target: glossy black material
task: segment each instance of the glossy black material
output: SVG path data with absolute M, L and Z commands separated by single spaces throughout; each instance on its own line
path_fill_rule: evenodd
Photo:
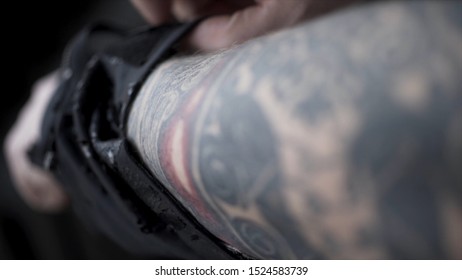
M 90 26 L 78 35 L 67 50 L 61 69 L 61 83 L 50 104 L 44 120 L 41 138 L 29 153 L 33 162 L 53 172 L 65 187 L 79 216 L 86 222 L 104 233 L 128 250 L 138 254 L 190 259 L 200 258 L 215 259 L 247 258 L 227 246 L 207 231 L 147 170 L 139 159 L 137 154 L 126 139 L 125 126 L 130 106 L 141 86 L 151 71 L 161 62 L 175 54 L 175 45 L 197 22 L 185 24 L 174 24 L 141 30 L 129 33 L 111 27 L 100 25 Z

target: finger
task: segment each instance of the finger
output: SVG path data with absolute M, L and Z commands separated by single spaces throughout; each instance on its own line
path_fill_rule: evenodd
M 190 47 L 205 51 L 214 51 L 230 47 L 230 46 L 244 42 L 252 38 L 258 37 L 280 29 L 292 26 L 305 20 L 327 12 L 335 8 L 357 1 L 358 0 L 341 0 L 329 1 L 307 0 L 255 0 L 256 4 L 228 15 L 217 16 L 209 19 L 201 23 L 194 31 L 188 40 Z
M 16 136 L 8 137 L 5 144 L 6 148 L 5 154 L 7 157 L 9 164 L 10 173 L 12 176 L 13 181 L 20 195 L 29 206 L 37 210 L 49 212 L 56 212 L 65 208 L 68 204 L 68 199 L 59 183 L 55 180 L 51 174 L 32 165 L 28 160 L 23 153 L 25 151 L 17 151 L 14 145 Z
M 61 186 L 51 174 L 44 171 L 33 166 L 30 167 L 30 175 L 26 177 L 26 181 L 21 185 L 19 185 L 20 191 L 24 199 L 28 204 L 28 205 L 37 210 L 48 212 L 57 212 L 62 210 L 69 205 L 69 201 L 68 197 Z
M 229 15 L 216 16 L 205 21 L 198 26 L 189 38 L 189 41 L 192 47 L 207 51 L 212 51 L 229 47 L 234 44 L 241 43 L 251 38 L 263 35 L 283 25 L 289 21 L 291 15 L 295 11 L 288 9 L 278 1 L 259 1 L 254 5 Z M 290 2 L 292 1 L 303 2 L 305 1 L 287 0 Z
M 131 0 L 136 9 L 137 9 L 147 22 L 154 25 L 158 25 L 163 23 L 170 22 L 174 21 L 174 18 L 171 12 L 172 2 L 171 0 Z
M 61 209 L 67 205 L 67 197 L 59 184 L 54 179 L 51 174 L 36 167 L 28 160 L 26 153 L 31 144 L 35 142 L 39 135 L 39 130 L 46 107 L 56 88 L 58 79 L 56 72 L 42 79 L 34 85 L 33 93 L 26 104 L 21 111 L 16 122 L 6 137 L 4 144 L 4 153 L 6 157 L 11 177 L 15 184 L 19 193 L 27 203 L 31 207 L 39 210 L 55 212 Z
M 176 19 L 180 21 L 189 21 L 197 17 L 204 15 L 205 10 L 205 6 L 210 5 L 211 1 L 209 0 L 197 0 L 193 1 L 187 0 L 173 0 L 172 11 Z
M 174 0 L 173 4 L 172 9 L 173 14 L 177 20 L 185 22 L 185 21 L 189 21 L 205 16 L 217 15 L 224 14 L 229 14 L 234 12 L 245 7 L 245 4 L 250 5 L 247 3 L 253 3 L 253 1 L 245 1 L 247 2 L 232 0 L 234 1 L 228 0 L 229 1 L 224 0 L 220 1 L 214 0 Z

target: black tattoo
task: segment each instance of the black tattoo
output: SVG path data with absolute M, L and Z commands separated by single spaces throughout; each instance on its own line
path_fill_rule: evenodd
M 241 251 L 263 258 L 461 258 L 462 209 L 462 80 L 459 76 L 462 70 L 462 2 L 449 1 L 400 1 L 374 4 L 341 12 L 245 44 L 219 54 L 174 60 L 155 72 L 135 104 L 128 133 L 152 171 L 166 186 L 212 232 Z

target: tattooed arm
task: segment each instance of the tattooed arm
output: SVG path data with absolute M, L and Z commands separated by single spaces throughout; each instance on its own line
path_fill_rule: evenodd
M 347 10 L 245 44 L 217 54 L 179 58 L 166 62 L 151 75 L 134 104 L 129 121 L 128 135 L 152 173 L 195 215 L 203 225 L 231 246 L 260 258 L 462 258 L 461 236 L 462 232 L 462 133 L 462 27 L 462 4 L 458 1 L 405 1 L 375 4 Z

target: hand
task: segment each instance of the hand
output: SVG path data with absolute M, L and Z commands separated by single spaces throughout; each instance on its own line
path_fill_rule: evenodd
M 194 48 L 205 51 L 213 51 L 229 47 L 235 44 L 244 42 L 250 39 L 291 26 L 324 13 L 359 0 L 131 0 L 142 15 L 152 24 L 156 25 L 175 20 L 182 21 L 188 21 L 203 16 L 214 15 L 200 24 L 188 39 L 188 44 Z
M 46 77 L 36 83 L 29 100 L 22 110 L 15 124 L 7 136 L 4 145 L 4 149 L 10 173 L 19 193 L 29 206 L 35 209 L 44 211 L 53 212 L 63 209 L 69 202 L 66 195 L 59 184 L 51 174 L 32 164 L 27 157 L 27 151 L 38 138 L 43 117 L 49 101 L 58 84 L 57 75 L 53 74 Z

